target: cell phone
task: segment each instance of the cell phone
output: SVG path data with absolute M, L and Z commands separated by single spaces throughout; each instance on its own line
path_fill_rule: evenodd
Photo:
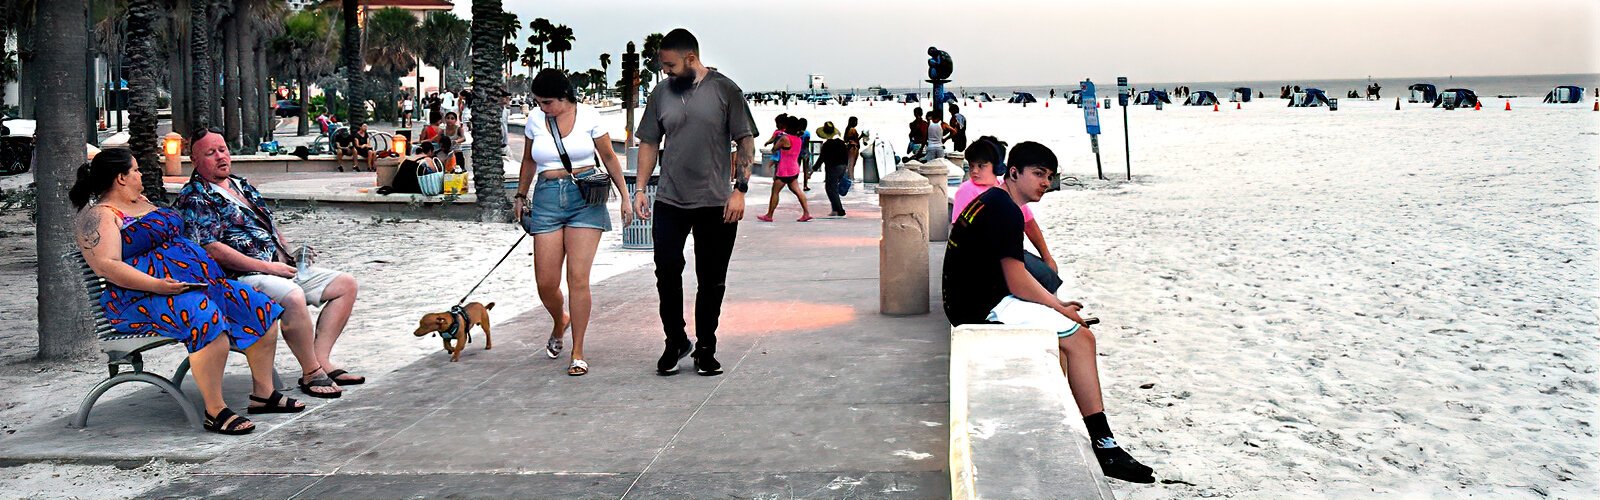
M 189 291 L 207 288 L 209 285 L 209 283 L 195 283 L 183 282 L 179 284 L 182 285 L 186 291 Z

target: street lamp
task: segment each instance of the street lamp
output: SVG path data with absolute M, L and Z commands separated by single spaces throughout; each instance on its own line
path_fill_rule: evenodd
M 408 151 L 408 138 L 404 135 L 394 135 L 392 140 L 394 152 L 402 157 L 406 155 Z
M 164 164 L 164 175 L 171 176 L 181 176 L 181 166 L 179 160 L 183 141 L 181 136 L 174 132 L 170 132 L 163 137 L 163 152 L 165 157 Z

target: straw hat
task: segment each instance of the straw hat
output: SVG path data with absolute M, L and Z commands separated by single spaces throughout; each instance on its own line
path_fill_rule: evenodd
M 825 140 L 831 139 L 839 135 L 839 131 L 831 121 L 828 121 L 816 130 L 816 134 L 820 139 Z

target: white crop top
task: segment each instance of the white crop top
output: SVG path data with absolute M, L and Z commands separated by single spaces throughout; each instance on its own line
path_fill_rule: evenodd
M 597 158 L 593 141 L 609 133 L 601 126 L 599 113 L 588 105 L 578 104 L 576 108 L 576 120 L 572 129 L 562 140 L 574 169 L 597 165 Z M 565 169 L 558 150 L 549 130 L 545 114 L 536 107 L 528 114 L 528 120 L 524 128 L 526 140 L 531 144 L 530 154 L 537 167 L 537 172 Z

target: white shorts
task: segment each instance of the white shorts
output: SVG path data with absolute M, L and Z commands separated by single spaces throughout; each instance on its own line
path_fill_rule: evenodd
M 323 298 L 324 292 L 331 282 L 344 273 L 324 268 L 312 266 L 303 273 L 298 273 L 293 280 L 266 274 L 257 274 L 242 276 L 236 279 L 269 296 L 276 302 L 282 302 L 284 298 L 297 288 L 304 292 L 306 305 L 320 306 L 325 302 Z
M 1044 329 L 1056 333 L 1059 339 L 1068 337 L 1079 331 L 1080 325 L 1050 307 L 1020 299 L 1012 295 L 1007 295 L 991 311 L 987 319 L 1010 326 L 1015 326 Z

